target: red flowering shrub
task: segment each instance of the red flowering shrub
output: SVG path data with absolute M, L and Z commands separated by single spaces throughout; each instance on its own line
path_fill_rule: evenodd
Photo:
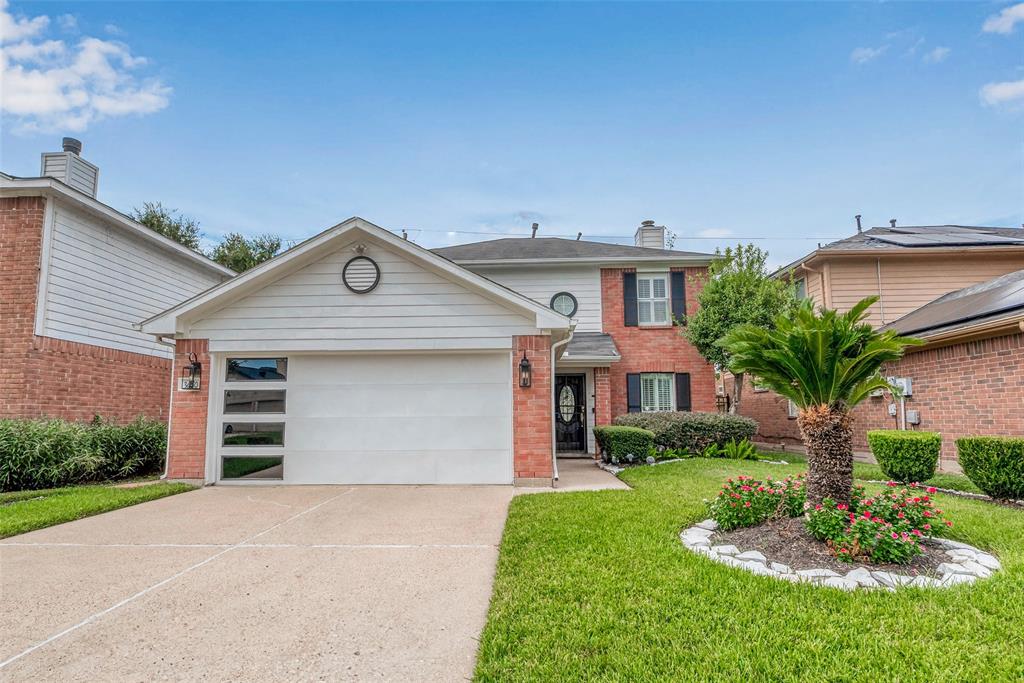
M 729 478 L 714 500 L 709 503 L 709 515 L 725 530 L 757 525 L 773 517 L 794 517 L 802 514 L 806 498 L 803 474 L 796 477 L 788 477 L 782 481 L 770 481 L 764 482 L 741 475 L 734 480 Z
M 920 541 L 923 537 L 940 535 L 953 523 L 944 519 L 942 511 L 935 507 L 929 495 L 935 492 L 934 488 L 921 489 L 916 483 L 897 489 L 897 484 L 889 482 L 890 489 L 877 496 L 868 498 L 854 497 L 855 504 L 848 506 L 826 499 L 807 514 L 806 527 L 814 537 L 827 543 L 841 560 L 852 561 L 857 558 L 866 558 L 875 563 L 908 563 L 921 552 Z

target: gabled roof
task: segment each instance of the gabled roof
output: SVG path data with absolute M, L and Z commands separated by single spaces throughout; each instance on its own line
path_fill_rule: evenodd
M 589 262 L 609 262 L 620 263 L 645 261 L 699 263 L 704 264 L 715 258 L 713 254 L 649 248 L 558 238 L 527 238 L 504 238 L 433 249 L 436 253 L 459 264 L 495 264 L 508 263 L 513 264 L 531 262 L 544 263 Z
M 775 272 L 782 273 L 821 256 L 887 252 L 911 254 L 926 253 L 942 250 L 954 250 L 959 251 L 980 249 L 991 250 L 1024 250 L 1024 229 L 1018 228 L 949 225 L 927 226 L 873 227 L 849 237 L 825 245 Z
M 1024 270 L 1020 270 L 949 293 L 921 307 L 886 326 L 887 329 L 894 329 L 903 334 L 913 335 L 932 336 L 1011 317 L 1024 317 Z
M 185 323 L 199 318 L 247 295 L 286 275 L 314 262 L 361 235 L 407 257 L 411 260 L 445 277 L 463 284 L 468 288 L 533 318 L 539 329 L 568 330 L 573 326 L 570 319 L 516 292 L 468 270 L 412 242 L 403 239 L 359 217 L 353 217 L 301 243 L 277 256 L 230 280 L 215 286 L 198 295 L 140 323 L 137 327 L 144 332 L 160 336 L 169 336 L 183 331 Z
M 567 346 L 561 358 L 562 362 L 571 361 L 607 361 L 616 362 L 622 358 L 610 334 L 595 332 L 576 332 Z
M 4 196 L 36 196 L 50 194 L 75 203 L 81 210 L 112 223 L 131 234 L 154 246 L 180 255 L 201 266 L 227 277 L 235 276 L 235 272 L 200 253 L 162 235 L 135 221 L 128 216 L 59 180 L 51 177 L 37 177 L 25 178 L 13 176 L 0 172 L 0 193 Z

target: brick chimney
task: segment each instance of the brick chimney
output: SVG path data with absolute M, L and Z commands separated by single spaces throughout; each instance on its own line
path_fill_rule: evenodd
M 636 231 L 635 236 L 635 246 L 642 247 L 660 249 L 665 249 L 666 228 L 663 226 L 657 226 L 653 220 L 644 220 Z
M 74 138 L 66 137 L 62 141 L 63 151 L 46 153 L 41 154 L 41 168 L 40 175 L 54 178 L 94 198 L 97 196 L 99 168 L 81 157 L 82 142 Z

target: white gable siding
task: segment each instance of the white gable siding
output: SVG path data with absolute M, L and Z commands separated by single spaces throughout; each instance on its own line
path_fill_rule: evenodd
M 573 319 L 577 321 L 576 331 L 598 332 L 602 331 L 602 322 L 600 282 L 600 269 L 593 266 L 562 266 L 510 268 L 478 267 L 469 268 L 494 281 L 518 292 L 548 307 L 554 294 L 565 291 L 570 293 L 577 299 L 578 309 Z
M 350 244 L 191 324 L 188 336 L 209 339 L 211 351 L 253 351 L 276 350 L 311 351 L 343 351 L 366 350 L 510 348 L 512 336 L 538 333 L 533 320 L 422 267 L 378 245 L 371 246 L 365 254 L 376 261 L 381 271 L 380 285 L 366 294 L 353 293 L 342 284 L 341 275 L 345 263 L 354 256 Z
M 183 301 L 223 280 L 219 274 L 191 263 L 185 258 L 147 244 L 117 227 L 54 202 L 52 226 L 48 232 L 48 239 L 40 332 L 45 336 L 127 351 L 165 357 L 172 356 L 172 350 L 156 341 L 151 335 L 136 331 L 132 325 Z

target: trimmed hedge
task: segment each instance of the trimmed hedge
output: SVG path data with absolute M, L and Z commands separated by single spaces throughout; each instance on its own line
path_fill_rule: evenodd
M 653 448 L 654 442 L 654 435 L 650 430 L 627 426 L 606 426 L 593 427 L 595 439 L 601 450 L 603 459 L 607 462 L 611 461 L 625 463 L 644 462 Z
M 162 466 L 166 449 L 166 424 L 141 418 L 127 425 L 107 423 L 98 418 L 89 423 L 78 423 L 59 420 L 0 420 L 0 491 L 54 488 L 82 482 L 123 478 L 157 472 Z
M 867 432 L 867 439 L 872 453 L 876 459 L 883 473 L 892 480 L 904 483 L 923 482 L 933 477 L 938 464 L 941 448 L 941 436 L 937 433 L 933 432 L 898 430 L 872 430 Z
M 655 445 L 697 455 L 702 454 L 706 448 L 712 444 L 723 447 L 730 441 L 738 442 L 752 439 L 757 431 L 758 425 L 756 421 L 746 417 L 722 413 L 682 412 L 653 412 L 649 413 L 631 413 L 618 416 L 613 421 L 615 425 L 639 427 L 653 432 Z
M 1024 438 L 996 437 L 965 437 L 956 440 L 959 462 L 965 473 L 977 487 L 993 498 L 1007 500 L 1024 500 Z

